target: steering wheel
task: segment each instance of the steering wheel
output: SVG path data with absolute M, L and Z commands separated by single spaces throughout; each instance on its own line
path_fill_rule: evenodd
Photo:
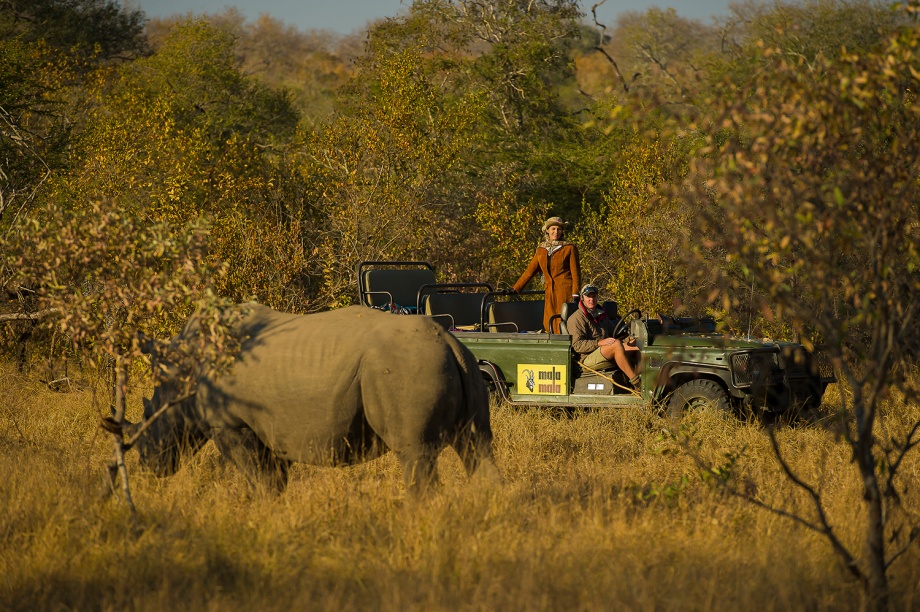
M 621 339 L 621 335 L 625 337 L 625 336 L 629 335 L 630 326 L 626 323 L 632 321 L 631 317 L 637 319 L 641 318 L 642 313 L 640 309 L 637 308 L 630 311 L 620 318 L 614 329 L 613 336 L 615 338 Z

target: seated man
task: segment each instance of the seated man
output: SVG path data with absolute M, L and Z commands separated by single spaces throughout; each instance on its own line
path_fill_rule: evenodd
M 633 368 L 627 355 L 627 351 L 638 353 L 639 350 L 633 339 L 625 343 L 613 337 L 614 325 L 605 312 L 598 304 L 598 290 L 596 286 L 588 284 L 582 288 L 579 309 L 567 318 L 566 326 L 572 337 L 572 345 L 574 350 L 581 355 L 581 363 L 591 369 L 600 370 L 616 365 L 627 376 L 634 387 L 638 387 L 640 378 Z

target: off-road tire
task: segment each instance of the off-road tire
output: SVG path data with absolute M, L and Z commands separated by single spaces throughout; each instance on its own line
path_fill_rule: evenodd
M 725 390 L 716 382 L 704 379 L 696 379 L 683 384 L 672 393 L 668 402 L 667 409 L 669 416 L 673 419 L 679 419 L 684 412 L 700 408 L 708 404 L 720 411 L 729 412 L 731 408 L 729 398 Z

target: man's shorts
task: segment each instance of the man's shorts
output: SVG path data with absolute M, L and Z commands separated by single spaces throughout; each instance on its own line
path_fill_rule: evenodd
M 608 360 L 602 355 L 600 347 L 594 351 L 586 355 L 581 359 L 581 363 L 586 366 L 596 370 L 605 370 L 617 367 L 615 363 Z

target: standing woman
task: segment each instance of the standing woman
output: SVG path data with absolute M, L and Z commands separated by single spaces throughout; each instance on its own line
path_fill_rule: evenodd
M 564 240 L 564 229 L 568 224 L 559 217 L 550 217 L 543 225 L 544 241 L 540 243 L 529 266 L 513 286 L 513 292 L 520 292 L 538 271 L 542 272 L 545 284 L 544 330 L 559 334 L 559 320 L 553 323 L 554 330 L 550 330 L 550 320 L 552 316 L 561 312 L 562 304 L 577 296 L 580 279 L 580 262 L 577 247 L 573 244 Z

